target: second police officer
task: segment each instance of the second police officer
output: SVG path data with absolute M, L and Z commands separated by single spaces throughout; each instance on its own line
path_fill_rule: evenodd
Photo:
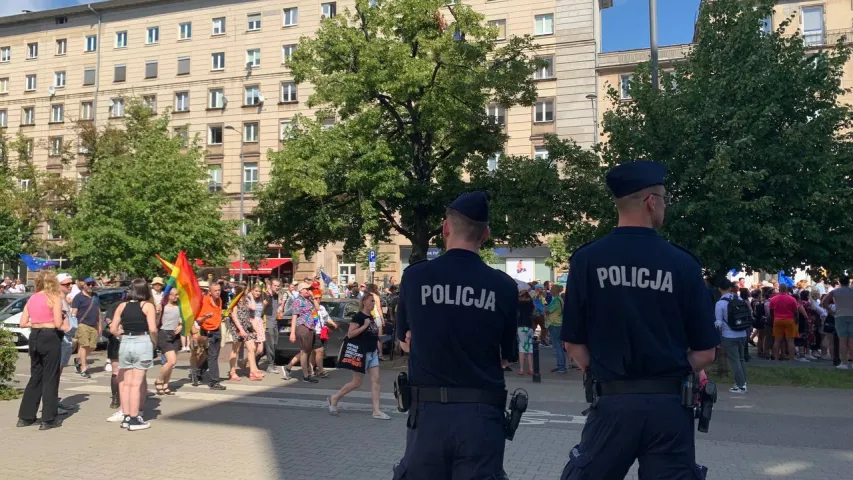
M 486 265 L 477 254 L 481 246 L 489 237 L 488 204 L 485 192 L 473 192 L 459 196 L 447 209 L 441 232 L 447 252 L 435 260 L 414 264 L 407 268 L 401 282 L 397 319 L 397 336 L 409 350 L 409 379 L 411 395 L 405 454 L 393 473 L 396 480 L 439 479 L 502 479 L 505 442 L 504 408 L 507 396 L 503 366 L 516 359 L 516 314 L 518 303 L 517 285 L 509 276 Z
M 568 353 L 596 380 L 597 397 L 583 430 L 580 444 L 572 449 L 561 479 L 623 480 L 635 460 L 639 460 L 639 478 L 694 480 L 703 477 L 702 468 L 695 464 L 694 414 L 682 398 L 682 388 L 688 375 L 703 369 L 713 361 L 715 348 L 721 340 L 714 326 L 713 307 L 704 284 L 699 261 L 689 252 L 664 240 L 656 231 L 663 225 L 667 202 L 664 184 L 665 166 L 654 162 L 638 161 L 617 166 L 607 173 L 606 182 L 615 199 L 619 224 L 610 234 L 577 250 L 571 257 L 561 337 L 567 344 Z

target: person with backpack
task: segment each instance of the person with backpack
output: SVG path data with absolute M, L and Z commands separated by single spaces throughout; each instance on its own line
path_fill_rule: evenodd
M 747 393 L 744 349 L 747 341 L 748 329 L 752 327 L 752 315 L 750 307 L 739 297 L 737 285 L 724 277 L 717 285 L 721 295 L 715 306 L 715 325 L 720 331 L 722 338 L 722 346 L 726 354 L 735 377 L 735 385 L 729 389 L 729 393 Z
M 753 313 L 753 329 L 748 341 L 750 343 L 757 347 L 759 357 L 764 358 L 769 358 L 769 352 L 765 350 L 765 330 L 767 313 L 764 300 L 760 289 L 756 289 L 751 292 L 751 306 Z

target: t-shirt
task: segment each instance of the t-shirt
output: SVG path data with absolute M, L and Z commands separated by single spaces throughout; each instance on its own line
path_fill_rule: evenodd
M 217 297 L 215 300 L 207 294 L 202 300 L 202 305 L 199 314 L 197 318 L 201 319 L 208 313 L 212 313 L 212 316 L 203 320 L 199 323 L 201 329 L 208 331 L 214 331 L 219 329 L 222 321 L 222 302 L 221 297 Z
M 313 316 L 314 308 L 313 302 L 301 296 L 293 302 L 292 313 L 297 316 L 297 325 L 303 325 L 313 330 L 315 326 L 315 320 Z
M 81 324 L 96 328 L 98 327 L 99 311 L 100 306 L 97 295 L 90 297 L 84 293 L 75 296 L 71 304 L 72 309 L 77 309 L 77 319 L 79 324 Z M 94 305 L 90 306 L 94 301 Z
M 770 299 L 770 308 L 773 313 L 774 320 L 794 320 L 798 307 L 797 301 L 793 296 L 786 294 L 777 294 Z
M 173 331 L 181 325 L 181 321 L 180 308 L 176 305 L 169 304 L 164 307 L 162 317 L 161 330 Z
M 546 327 L 557 326 L 562 326 L 563 304 L 563 300 L 559 297 L 552 297 L 546 308 L 546 320 L 545 318 Z
M 518 306 L 517 327 L 533 328 L 533 324 L 532 317 L 534 309 L 533 301 L 519 301 Z
M 360 327 L 363 326 L 365 322 L 369 322 L 369 326 L 361 334 L 349 340 L 359 345 L 361 351 L 365 353 L 370 353 L 377 350 L 377 346 L 379 329 L 377 324 L 371 316 L 367 315 L 362 312 L 357 312 L 352 319 L 352 323 Z

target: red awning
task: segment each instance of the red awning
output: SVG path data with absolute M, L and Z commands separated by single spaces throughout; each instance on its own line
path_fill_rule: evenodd
M 242 271 L 243 275 L 268 275 L 272 274 L 272 271 L 281 266 L 292 262 L 290 258 L 268 258 L 261 261 L 259 269 L 255 270 L 250 267 L 248 263 L 243 262 Z M 240 261 L 235 261 L 230 263 L 229 273 L 232 275 L 236 275 L 240 273 Z

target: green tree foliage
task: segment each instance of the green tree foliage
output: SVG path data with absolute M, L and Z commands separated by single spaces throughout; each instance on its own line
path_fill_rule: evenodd
M 587 196 L 578 197 L 577 211 L 585 213 L 571 224 L 566 240 L 571 250 L 611 229 L 615 223 L 615 209 L 604 188 L 604 174 L 611 166 L 643 158 L 667 164 L 667 189 L 672 195 L 663 234 L 697 254 L 707 269 L 718 275 L 734 267 L 771 270 L 809 265 L 836 269 L 844 259 L 836 254 L 853 249 L 853 163 L 850 140 L 851 108 L 840 102 L 843 69 L 851 52 L 841 41 L 833 48 L 805 48 L 796 20 L 786 19 L 777 31 L 764 35 L 759 23 L 772 12 L 772 0 L 717 0 L 703 3 L 697 26 L 698 40 L 684 62 L 677 63 L 673 74 L 664 74 L 660 92 L 651 87 L 648 65 L 641 67 L 630 84 L 631 102 L 620 102 L 615 88 L 608 93 L 615 108 L 605 114 L 603 128 L 608 141 L 600 146 L 603 163 L 575 170 L 569 179 L 574 183 L 588 182 Z
M 537 241 L 545 229 L 538 222 L 542 217 L 552 221 L 549 197 L 511 189 L 506 179 L 520 177 L 530 184 L 559 184 L 555 168 L 525 159 L 505 159 L 495 176 L 486 171 L 486 157 L 503 150 L 508 135 L 486 115 L 486 104 L 530 106 L 537 98 L 532 73 L 541 62 L 533 57 L 536 48 L 531 37 L 512 37 L 498 45 L 496 29 L 487 26 L 483 16 L 462 3 L 447 7 L 445 0 L 387 0 L 370 9 L 368 0 L 357 0 L 355 8 L 322 21 L 315 38 L 303 37 L 289 65 L 297 83 L 311 82 L 315 88 L 308 105 L 320 108 L 316 120 L 296 116 L 292 134 L 280 151 L 268 155 L 273 165 L 271 180 L 260 196 L 258 211 L 273 239 L 293 250 L 303 249 L 309 254 L 329 242 L 344 241 L 347 252 L 363 249 L 366 236 L 386 242 L 395 231 L 414 245 L 410 261 L 423 259 L 430 244 L 436 244 L 445 209 L 461 192 L 486 188 L 492 200 L 492 226 L 497 239 L 516 246 Z M 332 128 L 323 128 L 323 120 L 333 116 L 337 122 Z
M 565 234 L 557 234 L 548 239 L 547 244 L 551 252 L 551 256 L 545 260 L 546 266 L 558 271 L 567 271 L 569 258 L 571 254 L 567 248 Z
M 104 138 L 91 137 L 92 146 L 103 146 L 91 164 L 91 175 L 76 204 L 77 214 L 67 222 L 69 252 L 80 274 L 121 272 L 149 277 L 163 273 L 154 256 L 155 252 L 168 259 L 174 259 L 180 250 L 185 250 L 190 259 L 201 259 L 210 264 L 223 264 L 234 243 L 236 226 L 221 219 L 221 207 L 225 200 L 220 194 L 207 191 L 207 174 L 203 164 L 203 151 L 197 138 L 185 145 L 185 140 L 169 135 L 169 115 L 152 116 L 151 111 L 136 101 L 131 101 L 126 111 L 125 129 L 102 132 Z

